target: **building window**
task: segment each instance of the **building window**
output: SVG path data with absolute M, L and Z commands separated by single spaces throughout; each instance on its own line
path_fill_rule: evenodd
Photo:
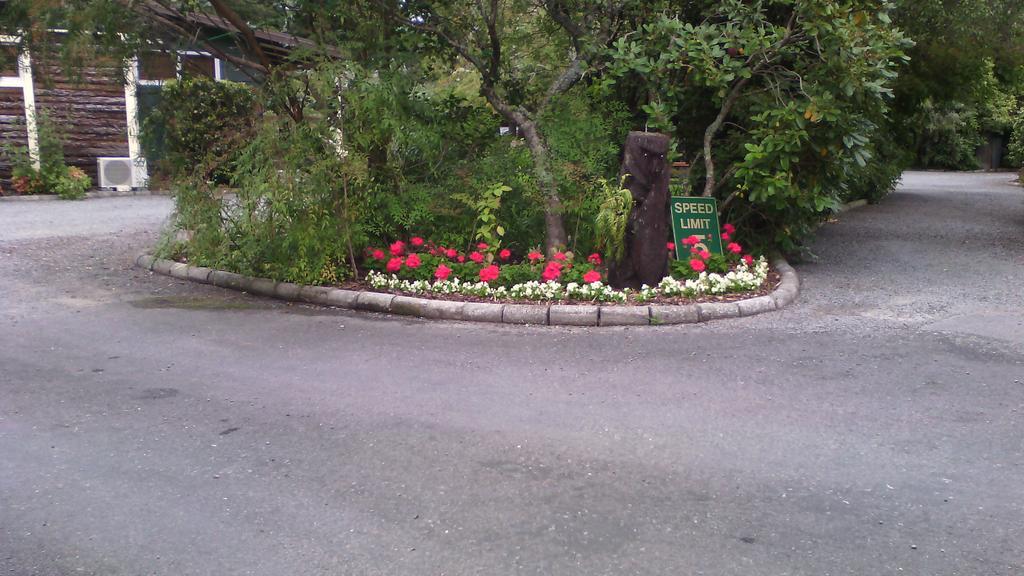
M 147 81 L 162 81 L 175 79 L 177 75 L 177 63 L 174 54 L 169 53 L 151 52 L 142 54 L 139 58 L 139 80 L 144 82 Z
M 186 54 L 181 57 L 182 63 L 182 74 L 188 76 L 204 76 L 210 78 L 216 78 L 216 67 L 213 56 L 203 55 Z

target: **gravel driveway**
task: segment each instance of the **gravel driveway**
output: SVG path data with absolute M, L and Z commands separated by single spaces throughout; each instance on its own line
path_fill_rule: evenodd
M 818 258 L 797 265 L 804 289 L 797 304 L 778 313 L 702 325 L 609 329 L 567 329 L 434 323 L 281 303 L 144 273 L 130 267 L 131 257 L 155 243 L 171 202 L 155 197 L 0 205 L 0 574 L 33 575 L 641 575 L 1021 575 L 1024 567 L 1024 195 L 1007 174 L 907 173 L 900 191 L 879 204 L 847 213 L 822 228 L 812 250 Z

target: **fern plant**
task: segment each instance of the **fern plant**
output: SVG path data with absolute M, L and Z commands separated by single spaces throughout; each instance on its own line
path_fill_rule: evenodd
M 595 233 L 598 247 L 602 250 L 608 260 L 613 261 L 621 261 L 625 253 L 625 239 L 628 219 L 633 206 L 633 198 L 631 193 L 624 185 L 628 174 L 622 177 L 617 186 L 612 186 L 607 180 L 599 179 L 599 187 L 600 205 L 595 221 Z

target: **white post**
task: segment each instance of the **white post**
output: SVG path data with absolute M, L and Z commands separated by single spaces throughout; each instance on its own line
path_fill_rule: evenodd
M 127 62 L 125 78 L 125 104 L 127 120 L 127 131 L 129 154 L 133 167 L 132 176 L 132 188 L 145 188 L 148 184 L 148 164 L 142 152 L 139 136 L 140 130 L 137 93 L 138 87 L 138 58 L 133 58 Z
M 27 49 L 18 54 L 18 70 L 22 85 L 26 124 L 28 151 L 33 167 L 38 171 L 41 167 L 39 149 L 38 130 L 33 79 L 30 54 Z

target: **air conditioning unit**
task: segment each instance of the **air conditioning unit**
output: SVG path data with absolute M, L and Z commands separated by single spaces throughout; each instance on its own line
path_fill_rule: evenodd
M 98 164 L 98 172 L 99 186 L 102 188 L 112 188 L 124 191 L 131 190 L 134 182 L 133 177 L 133 164 L 131 158 L 123 157 L 101 157 L 97 158 Z

